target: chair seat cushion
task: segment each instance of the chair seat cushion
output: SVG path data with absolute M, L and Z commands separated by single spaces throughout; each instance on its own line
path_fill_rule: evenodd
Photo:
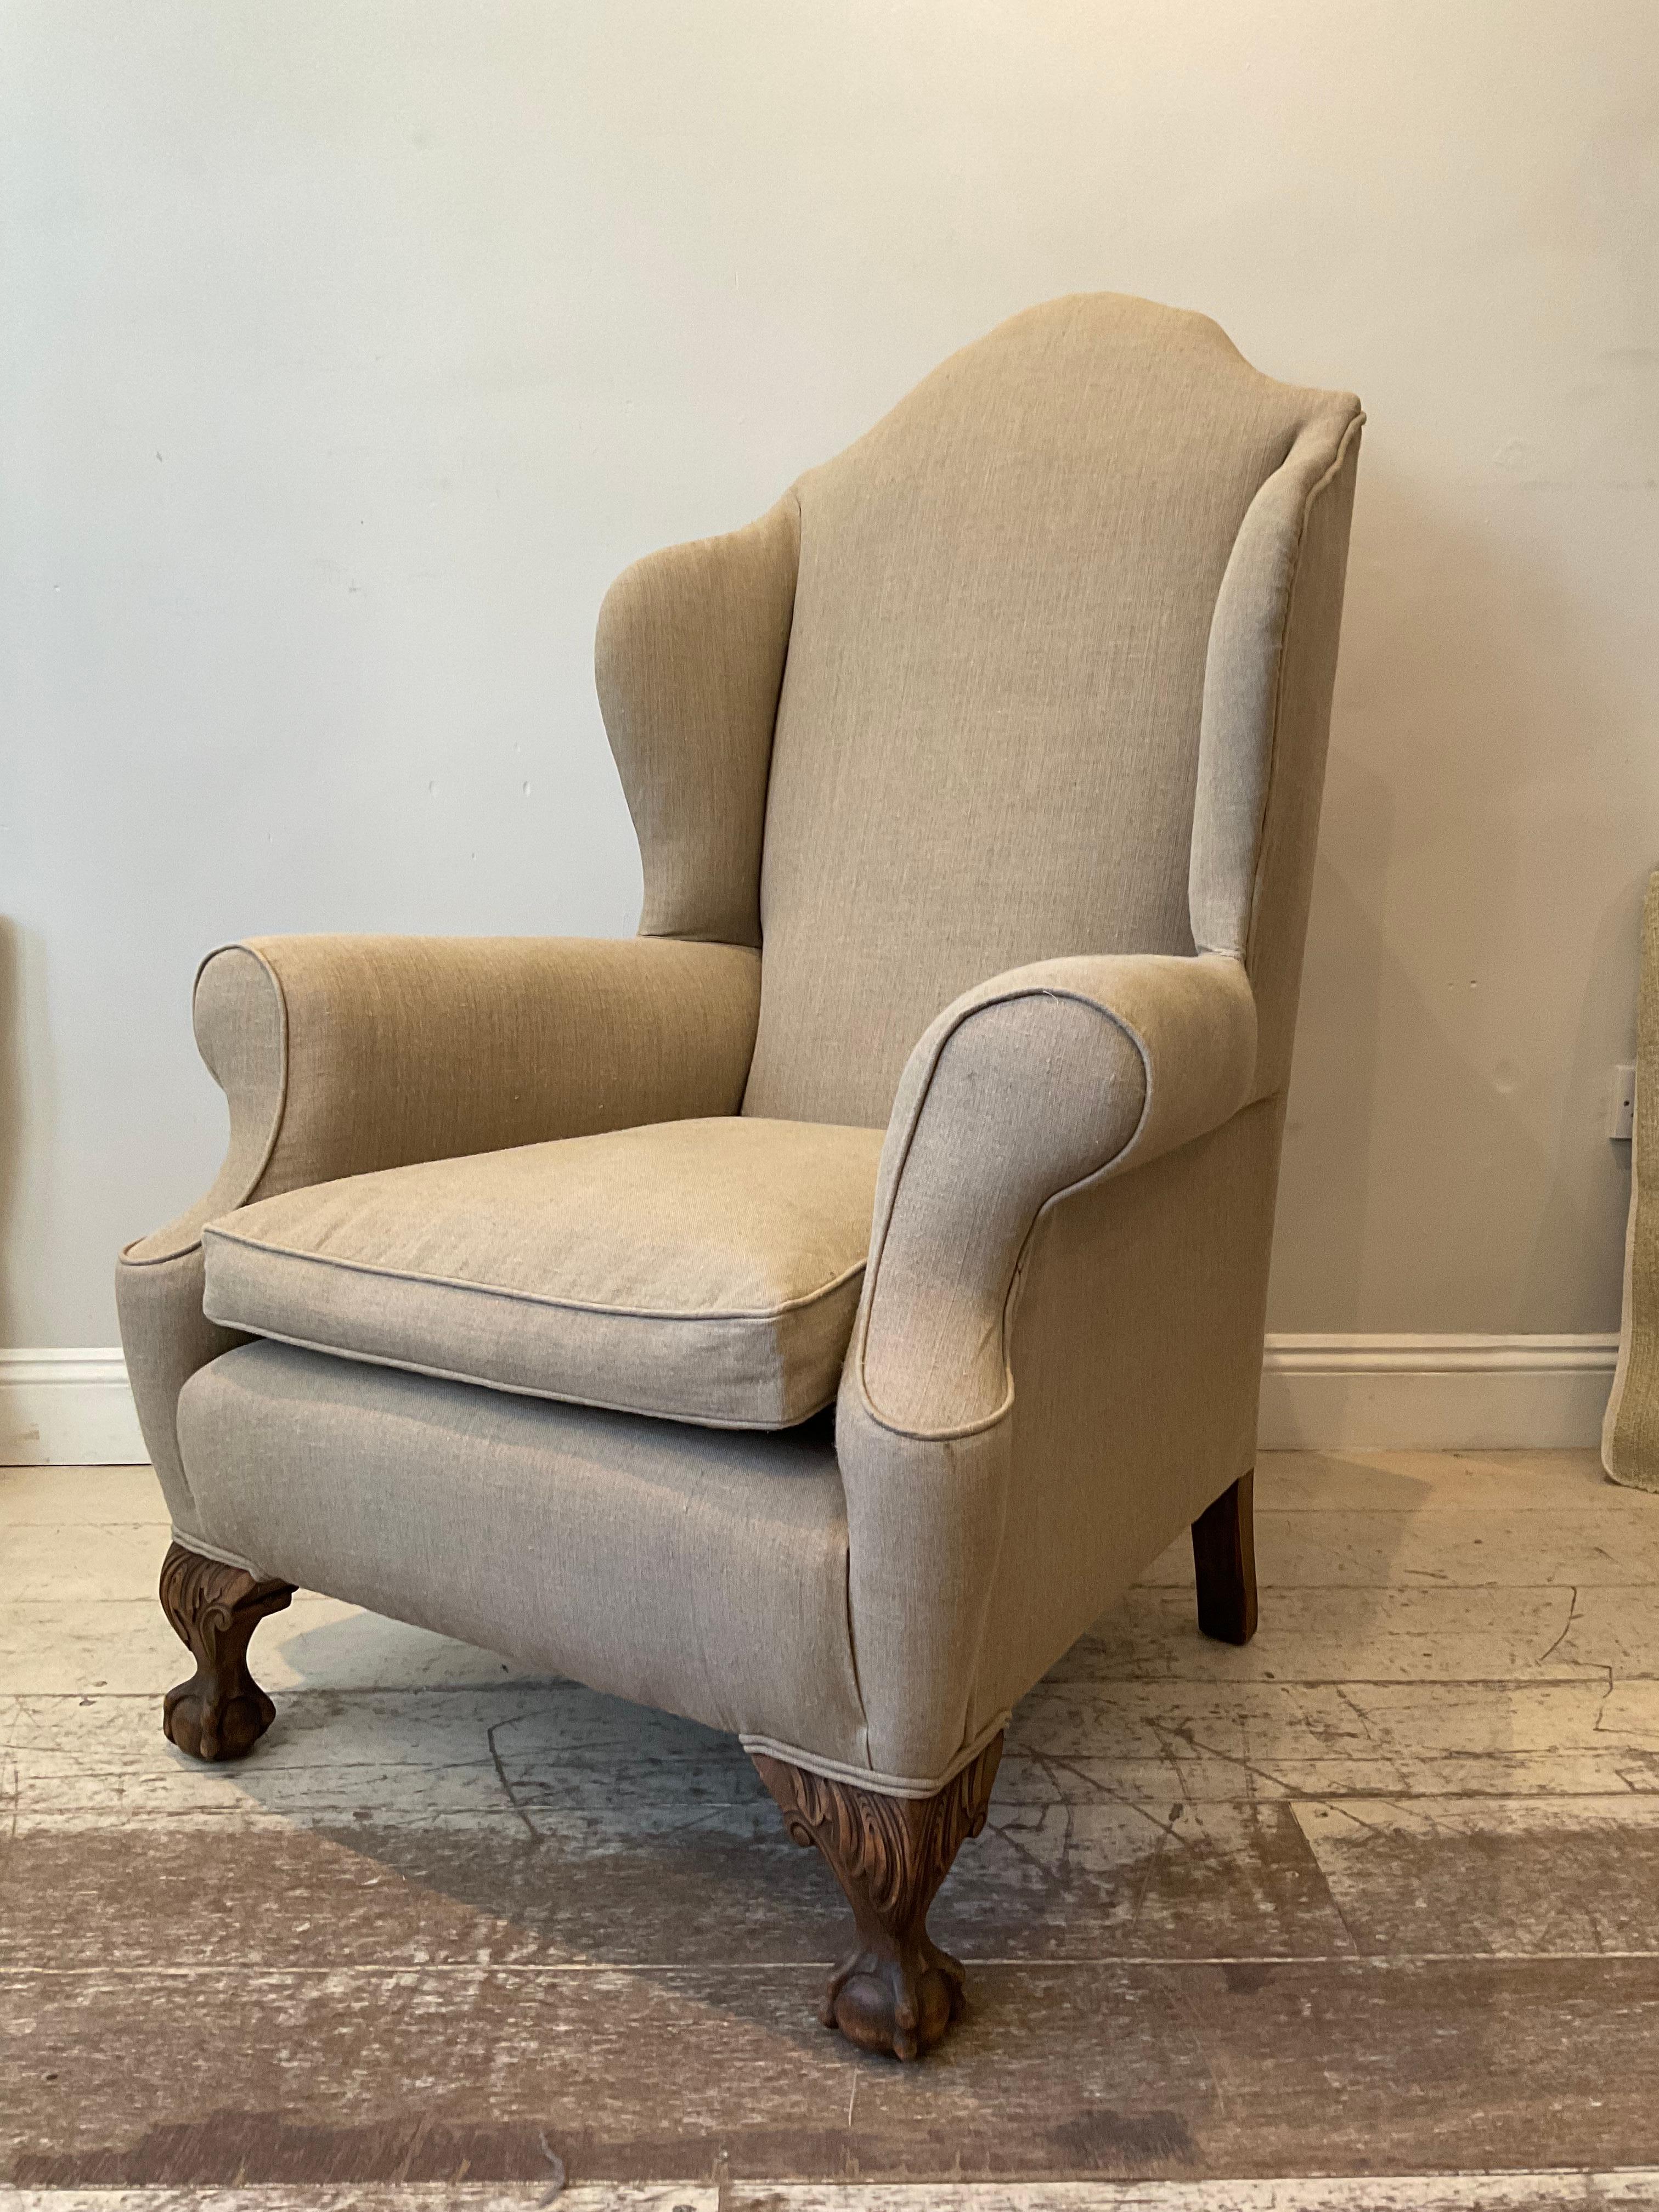
M 806 1419 L 834 1399 L 860 1296 L 883 1131 L 725 1116 L 669 1122 L 399 1168 L 295 1190 L 222 1217 L 204 1230 L 206 1316 L 222 1325 L 320 1351 L 540 1396 L 718 1426 L 779 1429 Z

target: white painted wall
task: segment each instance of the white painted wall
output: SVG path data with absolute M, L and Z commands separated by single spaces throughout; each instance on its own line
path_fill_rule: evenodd
M 191 1044 L 188 985 L 204 949 L 246 931 L 345 928 L 626 933 L 637 912 L 638 862 L 591 690 L 591 626 L 606 581 L 638 551 L 748 520 L 801 468 L 846 443 L 946 352 L 1020 306 L 1072 289 L 1121 289 L 1210 311 L 1270 374 L 1358 389 L 1370 410 L 1275 1268 L 1273 1325 L 1285 1331 L 1593 1331 L 1613 1327 L 1628 1161 L 1603 1133 L 1606 1070 L 1630 1056 L 1639 888 L 1659 854 L 1659 220 L 1655 173 L 1659 13 L 1650 0 L 974 4 L 974 0 L 532 0 L 6 1 L 0 67 L 5 686 L 0 1034 L 1 1346 L 112 1343 L 112 1255 L 203 1188 L 221 1146 L 223 1109 Z

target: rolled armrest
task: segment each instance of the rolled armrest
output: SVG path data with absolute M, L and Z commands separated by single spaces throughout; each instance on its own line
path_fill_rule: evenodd
M 377 1169 L 657 1121 L 735 1112 L 740 1103 L 758 1020 L 759 955 L 745 946 L 670 940 L 483 939 L 329 936 L 252 939 L 210 955 L 198 975 L 193 1018 L 202 1055 L 228 1097 L 231 1132 L 225 1161 L 210 1191 L 173 1224 L 125 1249 L 116 1273 L 123 1345 L 143 1434 L 179 1535 L 206 1548 L 177 1444 L 178 1395 L 191 1374 L 243 1340 L 204 1318 L 202 1224 L 258 1197 Z
M 1124 1172 L 1221 1124 L 1248 1099 L 1255 1066 L 1256 1013 L 1243 963 L 1224 955 L 1188 957 L 1141 955 L 1065 957 L 1014 969 L 964 994 L 937 1019 L 914 1050 L 899 1089 L 882 1158 L 869 1266 L 849 1374 L 868 1413 L 883 1426 L 912 1437 L 963 1437 L 994 1422 L 1006 1410 L 1012 1388 L 1006 1355 L 1006 1316 L 1024 1247 L 1037 1215 L 1048 1202 L 1099 1176 Z
M 247 940 L 210 955 L 198 975 L 192 1014 L 199 1049 L 230 1105 L 230 1146 L 213 1189 L 176 1223 L 127 1249 L 129 1263 L 162 1261 L 198 1242 L 202 1223 L 260 1196 L 378 1169 L 656 1121 L 736 1111 L 752 1052 L 758 1000 L 759 957 L 747 948 L 669 940 L 297 936 Z

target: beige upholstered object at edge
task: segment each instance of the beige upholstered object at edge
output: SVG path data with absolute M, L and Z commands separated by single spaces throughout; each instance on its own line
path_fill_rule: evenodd
M 1252 1466 L 1273 1208 L 1362 422 L 1356 399 L 1264 377 L 1203 317 L 1105 294 L 1036 307 L 951 358 L 872 430 L 744 530 L 648 556 L 614 585 L 599 617 L 596 678 L 645 873 L 641 934 L 631 942 L 258 939 L 211 957 L 197 985 L 198 1037 L 231 1106 L 227 1163 L 204 1201 L 122 1255 L 118 1287 L 130 1373 L 180 1545 L 252 1576 L 315 1586 L 741 1734 L 751 1750 L 833 1786 L 946 1806 L 984 1783 L 990 1746 L 1023 1693 L 1171 1539 L 1231 1492 Z M 896 1834 L 887 1808 L 844 1834 Z
M 781 1428 L 802 1421 L 834 1400 L 864 1270 L 882 1132 L 726 1116 L 660 1123 L 381 1171 L 269 1198 L 205 1224 L 205 1315 L 221 1326 L 323 1351 L 582 1404 L 724 1426 Z
M 1642 912 L 1635 1108 L 1632 1136 L 1632 1185 L 1625 1253 L 1620 1339 L 1613 1382 L 1604 1417 L 1601 1450 L 1604 1468 L 1613 1481 L 1659 1492 L 1659 876 L 1650 876 Z

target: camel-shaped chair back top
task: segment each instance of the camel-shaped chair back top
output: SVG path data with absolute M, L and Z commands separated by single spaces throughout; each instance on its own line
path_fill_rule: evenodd
M 934 1015 L 963 990 L 1021 962 L 1077 952 L 1247 951 L 1274 741 L 1275 701 L 1303 511 L 1361 419 L 1353 398 L 1279 384 L 1255 370 L 1209 319 L 1115 295 L 1081 295 L 1024 312 L 946 362 L 851 448 L 799 480 L 773 528 L 798 540 L 798 564 L 766 792 L 759 891 L 763 1001 L 744 1111 L 779 1117 L 883 1124 L 908 1054 Z M 1334 653 L 1346 508 L 1319 640 Z M 1306 888 L 1291 885 L 1295 955 Z

